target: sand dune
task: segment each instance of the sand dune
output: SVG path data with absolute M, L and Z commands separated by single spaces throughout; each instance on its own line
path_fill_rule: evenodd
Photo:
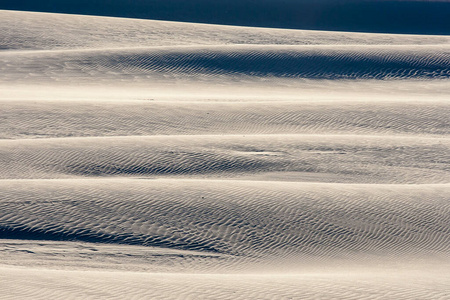
M 68 178 L 80 176 L 177 176 L 195 175 L 200 176 L 255 176 L 285 173 L 284 180 L 293 180 L 374 183 L 447 183 L 450 177 L 448 165 L 449 159 L 449 140 L 445 138 L 392 137 L 329 135 L 280 135 L 226 136 L 222 135 L 206 136 L 174 136 L 128 137 L 9 140 L 0 141 L 1 148 L 0 175 L 2 179 L 18 178 Z
M 334 32 L 243 27 L 147 20 L 112 18 L 106 18 L 91 16 L 56 14 L 50 14 L 15 11 L 0 11 L 1 19 L 5 21 L 0 24 L 0 31 L 3 38 L 0 42 L 0 48 L 4 50 L 39 50 L 105 48 L 142 47 L 189 45 L 215 45 L 250 44 L 273 45 L 338 45 L 342 44 L 381 45 L 424 45 L 450 44 L 450 37 L 444 35 L 438 36 L 391 34 L 372 34 L 348 32 Z
M 360 99 L 366 97 L 381 99 L 392 98 L 396 101 L 401 98 L 425 100 L 440 98 L 445 100 L 450 90 L 448 82 L 448 56 L 450 39 L 446 36 L 426 36 L 346 33 L 238 27 L 141 20 L 3 11 L 2 36 L 0 58 L 0 90 L 5 100 L 69 99 L 117 99 L 124 100 L 174 98 L 183 100 L 216 99 L 287 99 L 291 100 L 308 99 Z M 390 79 L 402 79 L 397 82 Z
M 450 108 L 446 102 L 429 100 L 403 103 L 391 101 L 341 101 L 337 102 L 277 101 L 178 101 L 138 100 L 133 102 L 93 101 L 76 102 L 60 101 L 3 101 L 0 113 L 0 138 L 6 139 L 105 136 L 170 135 L 275 134 L 346 134 L 439 137 L 445 137 L 450 133 L 447 117 L 450 113 Z
M 447 299 L 449 292 L 450 210 L 450 122 L 450 36 L 395 35 L 258 28 L 72 15 L 0 11 L 0 226 L 0 299 Z
M 26 81 L 87 81 L 93 78 L 97 81 L 117 80 L 126 81 L 161 80 L 169 78 L 175 79 L 181 76 L 191 78 L 234 76 L 276 77 L 318 79 L 444 79 L 450 77 L 449 68 L 450 46 L 396 46 L 359 46 L 357 50 L 352 46 L 225 46 L 204 48 L 192 47 L 179 49 L 175 48 L 148 50 L 109 50 L 6 53 L 0 56 L 3 67 L 1 68 L 2 82 Z
M 308 263 L 309 259 L 341 257 L 354 259 L 382 255 L 386 258 L 393 256 L 428 254 L 448 256 L 450 240 L 447 196 L 449 191 L 449 185 L 376 185 L 292 183 L 282 182 L 278 183 L 243 181 L 179 180 L 122 180 L 94 180 L 24 181 L 20 180 L 2 181 L 2 238 L 57 239 L 74 239 L 92 242 L 112 242 L 164 247 L 221 254 L 224 264 L 233 259 L 268 260 L 268 266 L 272 262 L 288 260 L 291 267 Z

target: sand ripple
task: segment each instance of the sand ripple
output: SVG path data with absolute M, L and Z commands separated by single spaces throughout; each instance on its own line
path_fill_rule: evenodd
M 450 118 L 450 37 L 285 30 L 52 14 L 0 11 L 0 299 L 448 299 L 450 258 Z

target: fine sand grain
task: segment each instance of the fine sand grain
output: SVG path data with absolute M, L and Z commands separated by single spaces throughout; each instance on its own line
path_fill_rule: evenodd
M 448 36 L 404 35 L 274 29 L 11 11 L 0 12 L 0 299 L 450 299 L 450 290 L 450 40 Z

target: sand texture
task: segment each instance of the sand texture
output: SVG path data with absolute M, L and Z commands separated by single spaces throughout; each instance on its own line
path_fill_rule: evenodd
M 0 11 L 0 299 L 401 299 L 450 299 L 450 36 L 407 35 L 275 29 L 12 11 Z

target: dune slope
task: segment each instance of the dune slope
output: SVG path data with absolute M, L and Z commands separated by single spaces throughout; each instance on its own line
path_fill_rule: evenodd
M 254 181 L 148 180 L 34 180 L 30 181 L 2 181 L 2 237 L 7 238 L 36 235 L 43 239 L 75 239 L 93 242 L 114 242 L 202 251 L 228 255 L 228 258 L 256 259 L 270 257 L 275 261 L 303 255 L 310 255 L 316 258 L 353 257 L 368 255 L 401 256 L 405 254 L 436 253 L 447 256 L 450 245 L 448 209 L 449 205 L 445 197 L 449 191 L 449 185 L 375 185 L 299 183 L 271 183 Z M 20 207 L 21 215 L 14 214 Z

